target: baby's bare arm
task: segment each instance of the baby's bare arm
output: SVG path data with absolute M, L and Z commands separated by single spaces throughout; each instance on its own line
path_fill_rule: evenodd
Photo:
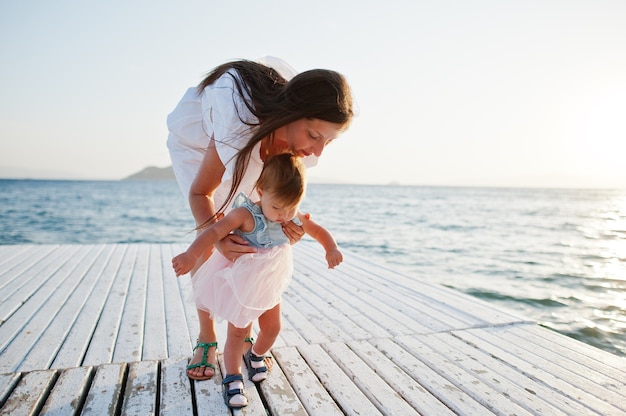
M 326 252 L 326 259 L 330 270 L 340 264 L 343 260 L 343 256 L 333 236 L 327 229 L 313 221 L 311 219 L 309 214 L 305 215 L 298 213 L 298 217 L 303 222 L 302 229 L 308 234 L 321 244 Z
M 247 209 L 243 208 L 239 208 L 232 211 L 221 220 L 211 225 L 202 231 L 191 244 L 186 251 L 176 256 L 172 260 L 172 264 L 177 276 L 188 273 L 195 265 L 198 259 L 205 251 L 211 247 L 218 241 L 229 235 L 232 230 L 239 229 L 245 229 L 249 228 L 249 221 L 253 221 L 252 217 Z
M 172 265 L 177 277 L 185 274 L 191 271 L 191 270 L 195 264 L 197 259 L 186 252 L 184 252 L 172 258 Z

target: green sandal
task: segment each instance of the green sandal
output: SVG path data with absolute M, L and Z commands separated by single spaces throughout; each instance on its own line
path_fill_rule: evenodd
M 188 377 L 194 380 L 202 381 L 210 379 L 215 375 L 216 371 L 215 364 L 207 362 L 209 348 L 213 347 L 217 348 L 218 342 L 204 343 L 197 342 L 197 344 L 193 351 L 194 355 L 196 350 L 200 347 L 204 349 L 204 350 L 201 362 L 193 364 L 189 364 L 186 368 Z M 196 377 L 189 374 L 189 370 L 191 370 L 203 367 L 208 367 L 213 369 L 213 375 L 207 376 Z

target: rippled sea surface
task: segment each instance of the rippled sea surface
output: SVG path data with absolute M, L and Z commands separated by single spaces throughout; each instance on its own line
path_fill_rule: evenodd
M 550 328 L 620 356 L 626 356 L 626 190 L 610 190 L 420 187 L 311 184 L 302 207 L 333 232 L 341 247 L 419 279 L 435 282 L 518 312 Z M 0 244 L 126 243 L 141 242 L 189 242 L 193 238 L 191 217 L 175 182 L 83 181 L 36 181 L 0 180 Z

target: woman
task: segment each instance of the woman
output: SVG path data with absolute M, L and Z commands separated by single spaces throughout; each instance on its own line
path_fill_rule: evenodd
M 254 200 L 259 199 L 253 187 L 267 157 L 282 153 L 289 152 L 302 158 L 306 166 L 313 166 L 327 145 L 348 127 L 353 116 L 351 92 L 345 78 L 337 72 L 320 69 L 310 70 L 291 77 L 294 71 L 284 62 L 275 58 L 267 58 L 259 62 L 242 60 L 226 63 L 215 68 L 198 86 L 188 90 L 167 120 L 169 132 L 168 144 L 174 172 L 183 194 L 188 196 L 191 210 L 197 225 L 210 224 L 229 210 L 233 197 L 242 192 Z M 196 380 L 207 380 L 215 374 L 215 352 L 217 344 L 214 322 L 208 313 L 198 309 L 200 331 L 195 350 L 187 371 L 189 377 Z M 269 351 L 270 345 L 263 333 L 276 335 L 280 330 L 280 303 L 258 318 L 260 329 L 255 351 Z M 243 254 L 257 251 L 238 236 L 230 235 L 215 246 L 225 257 L 234 260 Z M 299 241 L 304 232 L 300 227 L 291 222 L 282 229 L 292 243 Z M 191 274 L 211 255 L 210 249 L 198 261 Z

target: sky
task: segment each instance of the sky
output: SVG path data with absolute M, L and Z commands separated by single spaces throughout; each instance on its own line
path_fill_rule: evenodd
M 344 183 L 467 186 L 626 188 L 626 1 L 586 0 L 475 1 L 367 0 L 266 1 L 132 0 L 84 1 L 0 0 L 0 177 L 119 180 L 149 166 L 168 167 L 166 118 L 188 87 L 195 86 L 211 68 L 235 58 L 253 59 L 268 55 L 281 57 L 298 71 L 326 67 L 343 73 L 351 84 L 358 114 L 349 130 L 327 147 L 318 166 L 309 172 L 310 181 Z

